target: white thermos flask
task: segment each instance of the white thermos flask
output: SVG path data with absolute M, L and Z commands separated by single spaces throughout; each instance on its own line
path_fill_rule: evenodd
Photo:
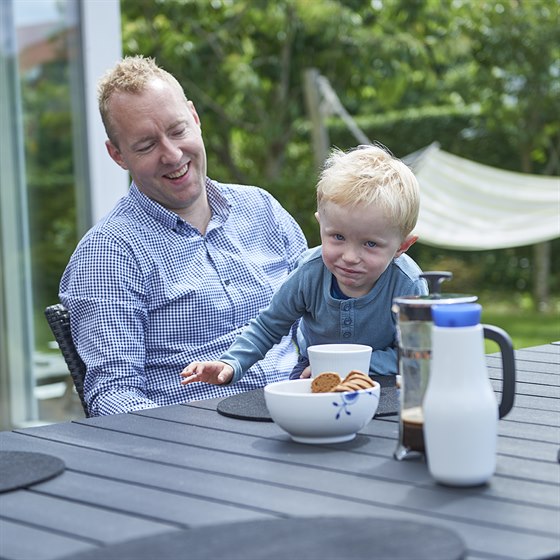
M 432 350 L 429 382 L 423 402 L 424 418 L 424 433 L 428 468 L 435 480 L 442 484 L 456 486 L 471 486 L 483 484 L 493 476 L 496 466 L 497 424 L 499 417 L 497 401 L 488 376 L 484 347 L 484 327 L 480 324 L 481 306 L 475 303 L 433 306 Z M 513 350 L 508 335 L 500 329 L 499 337 L 505 337 L 505 346 L 513 361 Z M 504 370 L 504 380 L 507 374 Z

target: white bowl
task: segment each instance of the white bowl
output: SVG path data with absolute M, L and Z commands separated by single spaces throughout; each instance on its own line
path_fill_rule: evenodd
M 311 393 L 312 378 L 304 379 L 275 382 L 265 386 L 264 391 L 266 405 L 274 422 L 287 432 L 295 442 L 315 444 L 338 443 L 352 440 L 358 431 L 373 419 L 377 409 L 380 395 L 380 386 L 376 381 L 374 387 L 353 392 L 337 393 Z

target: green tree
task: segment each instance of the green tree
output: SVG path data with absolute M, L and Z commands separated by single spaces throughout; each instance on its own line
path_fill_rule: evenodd
M 36 311 L 35 328 L 38 345 L 45 344 L 51 337 L 44 319 L 43 310 L 58 299 L 59 281 L 77 241 L 74 159 L 72 140 L 71 104 L 67 62 L 62 54 L 58 59 L 44 64 L 37 76 L 24 76 L 21 88 L 25 145 L 26 171 L 28 186 L 28 215 L 33 225 L 30 229 L 30 239 L 32 258 L 33 306 Z
M 468 23 L 472 43 L 473 61 L 466 76 L 464 89 L 478 98 L 483 111 L 488 117 L 489 130 L 503 130 L 514 154 L 517 170 L 532 174 L 538 165 L 547 174 L 560 173 L 560 45 L 560 2 L 553 0 L 534 0 L 527 2 L 516 0 L 497 2 L 484 2 L 474 11 L 470 5 Z M 546 310 L 549 306 L 551 243 L 541 243 L 534 247 L 534 268 L 533 291 L 535 301 Z
M 516 169 L 526 173 L 535 173 L 535 164 L 541 164 L 544 174 L 559 173 L 560 164 L 560 3 L 556 0 L 532 0 L 528 2 L 517 0 L 503 0 L 499 2 L 484 1 L 465 3 L 465 17 L 461 25 L 470 38 L 472 59 L 455 85 L 464 96 L 474 100 L 481 105 L 481 112 L 487 115 L 487 129 L 504 131 L 513 152 L 517 154 Z
M 403 156 L 436 140 L 447 150 L 489 165 L 521 171 L 558 173 L 558 107 L 559 49 L 558 0 L 278 0 L 274 3 L 258 0 L 122 0 L 124 53 L 151 56 L 177 76 L 200 112 L 209 158 L 209 174 L 216 179 L 262 185 L 275 194 L 301 224 L 311 244 L 318 242 L 317 228 L 313 218 L 317 172 L 314 165 L 309 120 L 306 109 L 302 75 L 311 66 L 328 79 L 344 106 L 370 138 L 385 143 L 397 156 Z M 491 277 L 502 283 L 513 262 L 526 262 L 526 249 L 478 254 L 455 253 L 418 246 L 412 249 L 422 251 L 424 269 L 440 256 L 467 263 L 461 270 L 484 283 Z M 345 149 L 358 143 L 339 119 L 327 122 L 332 142 Z M 526 281 L 528 266 L 515 268 L 510 287 L 519 289 Z M 552 275 L 560 276 L 553 258 Z
M 189 0 L 122 0 L 124 49 L 127 54 L 139 53 L 154 57 L 180 80 L 201 114 L 209 156 L 209 173 L 217 178 L 263 185 L 276 194 L 300 222 L 311 239 L 317 240 L 313 217 L 315 174 L 302 83 L 303 71 L 313 65 L 329 79 L 350 111 L 358 116 L 384 113 L 390 109 L 416 106 L 422 98 L 427 103 L 449 103 L 448 94 L 436 87 L 445 49 L 442 43 L 446 18 L 438 14 L 438 2 L 378 2 L 340 2 L 328 0 L 279 0 L 273 3 L 250 0 L 223 1 Z M 428 28 L 435 39 L 429 44 L 423 40 Z M 458 43 L 448 37 L 449 49 Z M 399 155 L 399 145 L 390 147 Z

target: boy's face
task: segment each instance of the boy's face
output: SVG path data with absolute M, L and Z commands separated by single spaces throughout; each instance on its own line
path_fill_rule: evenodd
M 403 242 L 399 229 L 387 219 L 383 212 L 375 206 L 361 206 L 351 207 L 341 206 L 328 202 L 323 202 L 315 217 L 319 220 L 322 245 L 322 257 L 325 265 L 337 279 L 341 292 L 350 297 L 361 297 L 369 292 L 394 258 L 403 253 L 416 241 L 417 237 L 410 235 Z

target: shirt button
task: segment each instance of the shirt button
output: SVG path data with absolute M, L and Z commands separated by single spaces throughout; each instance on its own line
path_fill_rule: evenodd
M 348 338 L 350 338 L 351 334 L 351 333 L 347 331 L 343 333 L 343 337 L 347 339 Z
M 226 279 L 224 282 L 225 285 L 228 286 L 229 286 L 230 282 L 230 280 Z
M 348 325 L 352 324 L 352 320 L 350 318 L 346 318 L 344 321 L 345 326 L 346 325 Z
M 343 309 L 344 311 L 348 311 L 350 309 L 350 305 L 347 303 L 343 305 Z

